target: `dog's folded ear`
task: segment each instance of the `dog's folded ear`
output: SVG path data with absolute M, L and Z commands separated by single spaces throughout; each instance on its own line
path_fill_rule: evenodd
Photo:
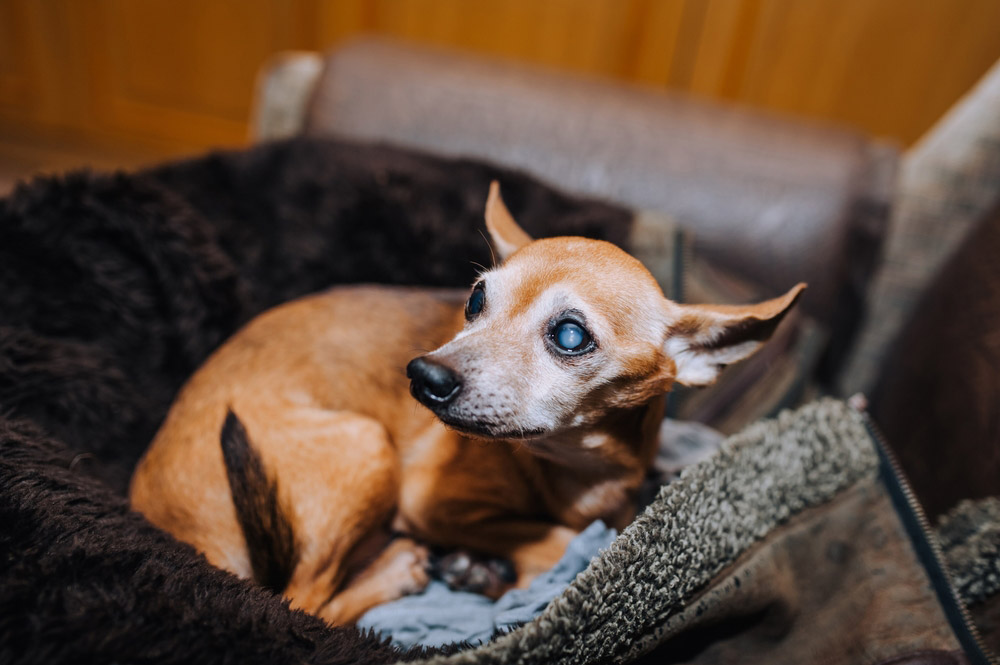
M 673 360 L 676 367 L 675 382 L 690 386 L 705 386 L 713 383 L 723 368 L 750 356 L 770 337 L 781 321 L 798 300 L 806 285 L 800 282 L 783 296 L 753 305 L 678 305 L 670 302 L 671 320 L 664 344 L 665 353 Z
M 532 241 L 531 237 L 518 225 L 504 203 L 500 194 L 499 183 L 494 179 L 491 183 L 485 211 L 485 219 L 494 247 L 502 260 L 504 260 L 518 249 Z

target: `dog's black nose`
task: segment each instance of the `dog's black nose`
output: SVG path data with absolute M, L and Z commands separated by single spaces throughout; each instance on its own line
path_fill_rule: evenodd
M 441 406 L 450 403 L 461 389 L 461 383 L 456 373 L 446 366 L 419 356 L 408 364 L 406 370 L 407 377 L 411 379 L 411 392 L 420 401 L 428 406 Z

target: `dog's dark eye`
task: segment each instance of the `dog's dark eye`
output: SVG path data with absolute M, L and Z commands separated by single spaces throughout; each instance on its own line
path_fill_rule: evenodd
M 485 301 L 485 295 L 484 284 L 481 282 L 474 287 L 474 288 L 466 304 L 465 313 L 466 320 L 470 321 L 480 314 L 484 307 Z
M 552 338 L 558 348 L 567 352 L 580 352 L 586 349 L 591 343 L 591 337 L 583 327 L 574 321 L 569 320 L 565 320 L 556 324 L 552 334 Z

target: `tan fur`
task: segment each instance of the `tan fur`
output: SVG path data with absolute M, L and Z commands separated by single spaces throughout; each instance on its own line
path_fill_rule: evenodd
M 466 324 L 462 318 L 465 293 L 371 286 L 340 288 L 285 304 L 259 316 L 220 348 L 184 387 L 132 480 L 131 503 L 156 525 L 199 548 L 213 564 L 250 578 L 249 557 L 230 493 L 218 435 L 228 408 L 240 418 L 270 477 L 276 479 L 281 508 L 291 523 L 300 559 L 285 592 L 295 605 L 337 624 L 352 622 L 373 605 L 421 589 L 426 582 L 424 544 L 466 548 L 511 559 L 521 587 L 560 558 L 569 540 L 595 518 L 621 529 L 634 517 L 636 492 L 655 453 L 664 395 L 677 377 L 678 361 L 670 354 L 671 342 L 693 358 L 704 348 L 718 355 L 710 340 L 736 323 L 780 318 L 795 301 L 801 286 L 780 299 L 744 308 L 681 306 L 665 300 L 653 277 L 637 261 L 609 243 L 579 238 L 532 240 L 513 221 L 494 187 L 487 210 L 488 226 L 506 262 L 484 275 L 487 302 L 483 315 Z M 457 370 L 464 381 L 454 414 L 434 413 L 413 400 L 403 368 L 420 354 Z M 564 307 L 584 315 L 597 344 L 594 352 L 567 359 L 552 351 L 544 326 Z M 470 432 L 463 418 L 510 430 L 505 436 Z M 386 547 L 390 527 L 409 535 Z M 698 379 L 706 377 L 704 363 L 696 365 Z

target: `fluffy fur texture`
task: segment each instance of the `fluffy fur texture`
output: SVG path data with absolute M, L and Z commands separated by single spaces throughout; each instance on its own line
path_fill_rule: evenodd
M 25 183 L 0 205 L 0 525 L 0 662 L 379 662 L 406 656 L 354 630 L 330 630 L 313 618 L 289 611 L 275 595 L 212 568 L 202 558 L 128 511 L 123 494 L 132 468 L 153 435 L 180 384 L 220 342 L 262 309 L 335 283 L 371 281 L 466 286 L 491 258 L 482 229 L 482 203 L 492 179 L 502 180 L 509 205 L 530 233 L 587 235 L 623 243 L 632 217 L 624 209 L 566 197 L 524 176 L 476 163 L 433 158 L 393 149 L 327 141 L 290 141 L 204 157 L 133 174 L 96 175 L 79 173 Z
M 938 521 L 937 534 L 953 580 L 964 602 L 972 607 L 1000 592 L 1000 497 L 989 497 L 984 499 L 963 501 Z

